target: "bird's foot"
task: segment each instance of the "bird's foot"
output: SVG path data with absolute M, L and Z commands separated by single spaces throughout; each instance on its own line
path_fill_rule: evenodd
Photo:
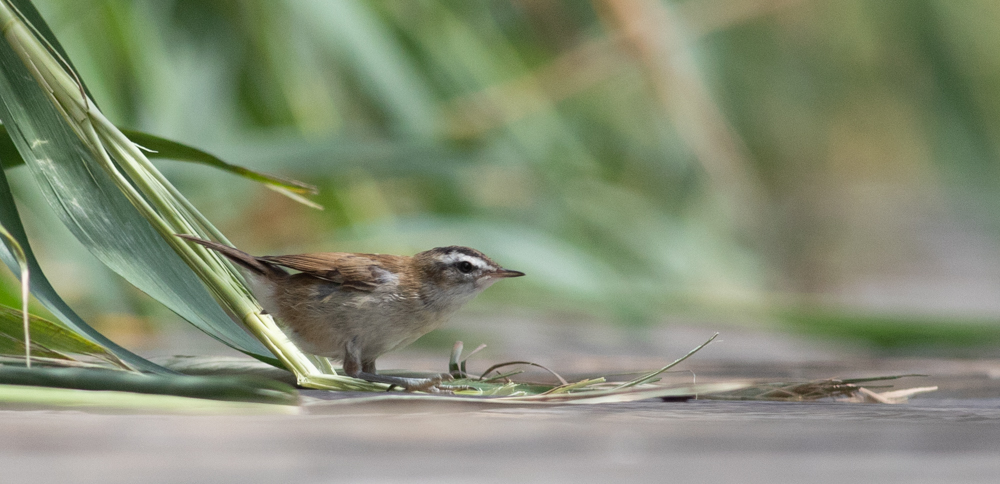
M 455 379 L 449 374 L 445 373 L 431 378 L 410 378 L 414 381 L 410 385 L 402 387 L 404 391 L 411 392 L 440 393 L 454 393 L 455 391 L 466 390 L 472 388 L 465 385 L 453 385 L 446 383 Z
M 407 392 L 444 393 L 451 393 L 455 391 L 467 389 L 469 387 L 458 385 L 453 386 L 447 385 L 442 385 L 443 381 L 454 379 L 449 374 L 443 374 L 430 378 L 417 378 L 382 375 L 374 373 L 360 372 L 354 377 L 371 382 L 380 383 L 385 383 L 390 385 L 388 391 L 398 387 Z

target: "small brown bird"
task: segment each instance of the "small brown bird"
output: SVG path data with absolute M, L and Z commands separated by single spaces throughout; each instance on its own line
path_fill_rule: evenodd
M 356 378 L 399 386 L 406 390 L 435 391 L 440 379 L 407 378 L 376 374 L 375 360 L 384 353 L 406 346 L 443 323 L 452 314 L 476 295 L 500 279 L 523 276 L 522 272 L 505 269 L 477 250 L 458 246 L 434 248 L 411 256 L 351 253 L 323 253 L 256 257 L 232 247 L 179 233 L 178 236 L 219 252 L 246 270 L 251 289 L 267 313 L 274 315 L 288 330 L 288 335 L 303 351 L 342 361 L 345 373 Z

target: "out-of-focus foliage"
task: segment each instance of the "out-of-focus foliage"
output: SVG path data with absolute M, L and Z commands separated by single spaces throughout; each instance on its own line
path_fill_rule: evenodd
M 988 1 L 904 0 L 689 0 L 375 1 L 283 0 L 36 0 L 101 106 L 113 121 L 198 146 L 235 163 L 319 184 L 324 212 L 310 211 L 249 184 L 195 168 L 159 165 L 232 240 L 252 252 L 347 250 L 410 253 L 437 245 L 471 245 L 532 277 L 499 286 L 483 296 L 550 308 L 583 308 L 642 320 L 669 308 L 762 305 L 779 300 L 772 294 L 817 295 L 883 309 L 948 310 L 993 314 L 1000 310 L 999 257 L 996 245 L 998 176 L 1000 38 L 994 26 L 1000 6 Z M 112 282 L 96 296 L 114 300 L 134 294 Z

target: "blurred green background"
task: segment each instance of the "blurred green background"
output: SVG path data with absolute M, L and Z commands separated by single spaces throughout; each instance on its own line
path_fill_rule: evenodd
M 316 183 L 325 211 L 309 209 L 247 181 L 205 168 L 164 161 L 157 165 L 236 244 L 254 254 L 337 250 L 411 254 L 437 245 L 470 245 L 530 277 L 493 287 L 471 305 L 473 313 L 559 314 L 627 325 L 659 325 L 676 315 L 707 321 L 727 321 L 862 341 L 889 349 L 991 348 L 1000 342 L 1000 164 L 1000 4 L 991 1 L 909 0 L 561 0 L 475 1 L 219 0 L 35 0 L 106 114 L 117 123 L 197 146 L 234 163 Z M 178 320 L 109 272 L 74 243 L 36 193 L 28 174 L 10 173 L 31 236 L 53 283 L 84 317 L 123 343 L 141 340 Z M 5 275 L 5 300 L 16 300 L 11 276 Z

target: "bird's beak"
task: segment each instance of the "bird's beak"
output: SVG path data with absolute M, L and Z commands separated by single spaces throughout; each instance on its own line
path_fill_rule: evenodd
M 502 268 L 491 274 L 492 277 L 497 278 L 505 278 L 520 277 L 525 275 L 523 272 L 505 269 Z

